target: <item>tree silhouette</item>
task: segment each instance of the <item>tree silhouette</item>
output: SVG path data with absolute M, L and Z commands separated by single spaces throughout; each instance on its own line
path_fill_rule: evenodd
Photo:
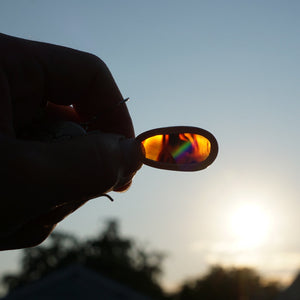
M 171 297 L 171 299 L 178 300 L 194 300 L 198 299 L 209 300 L 270 300 L 275 299 L 279 292 L 279 285 L 275 282 L 263 283 L 260 277 L 255 270 L 248 268 L 237 268 L 225 269 L 220 266 L 214 266 L 205 276 L 195 279 L 187 281 L 183 284 L 178 292 Z
M 164 296 L 163 291 L 159 283 L 159 278 L 162 271 L 161 265 L 164 257 L 161 253 L 155 252 L 149 252 L 136 246 L 133 240 L 121 237 L 117 220 L 110 220 L 106 225 L 103 231 L 95 238 L 85 241 L 80 241 L 74 236 L 66 233 L 54 232 L 46 243 L 40 246 L 31 248 L 24 249 L 21 264 L 21 270 L 19 274 L 13 275 L 4 275 L 3 282 L 10 291 L 16 288 L 43 277 L 53 271 L 67 266 L 74 263 L 78 263 L 113 279 L 126 284 L 131 287 L 148 295 L 158 299 Z
M 170 295 L 165 294 L 160 284 L 160 276 L 162 272 L 162 264 L 164 257 L 160 252 L 150 252 L 137 246 L 133 239 L 121 237 L 117 220 L 110 220 L 100 234 L 94 238 L 82 241 L 72 235 L 55 231 L 43 245 L 36 247 L 24 249 L 21 264 L 21 271 L 17 274 L 4 275 L 3 282 L 10 291 L 28 283 L 43 277 L 53 271 L 67 266 L 71 264 L 78 263 L 137 290 L 156 299 L 183 300 L 271 300 L 275 299 L 279 292 L 279 285 L 275 282 L 265 283 L 255 270 L 248 268 L 224 268 L 220 266 L 214 266 L 204 275 L 195 279 L 185 281 L 180 287 L 177 292 Z

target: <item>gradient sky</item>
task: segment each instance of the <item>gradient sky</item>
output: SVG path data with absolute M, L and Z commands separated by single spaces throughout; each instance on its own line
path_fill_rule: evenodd
M 112 203 L 105 198 L 95 199 L 59 225 L 57 229 L 70 231 L 83 238 L 96 235 L 107 218 L 115 217 L 120 220 L 122 233 L 135 238 L 150 249 L 164 250 L 168 255 L 164 265 L 164 283 L 169 286 L 175 285 L 183 278 L 203 273 L 211 264 L 220 263 L 227 265 L 247 265 L 255 267 L 266 276 L 289 280 L 300 267 L 300 200 L 299 196 L 300 150 L 299 132 L 300 124 L 300 71 L 299 64 L 300 42 L 300 1 L 179 1 L 173 0 L 155 1 L 135 0 L 83 1 L 1 0 L 0 5 L 0 31 L 15 36 L 58 44 L 94 53 L 107 63 L 124 97 L 131 97 L 128 105 L 137 134 L 152 128 L 176 125 L 188 125 L 200 127 L 212 132 L 219 142 L 220 152 L 214 164 L 204 171 L 193 173 L 180 173 L 155 169 L 145 166 L 139 171 L 130 190 L 122 194 L 111 193 L 116 202 Z M 257 207 L 267 225 L 261 225 L 262 238 L 252 242 L 248 231 L 236 233 L 232 226 L 239 227 L 234 219 L 244 206 Z M 0 252 L 0 275 L 9 270 L 17 270 L 20 251 Z M 257 214 L 249 214 L 250 223 L 256 224 Z

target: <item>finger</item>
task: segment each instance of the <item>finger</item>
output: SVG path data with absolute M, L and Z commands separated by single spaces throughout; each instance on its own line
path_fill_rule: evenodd
M 45 92 L 48 101 L 61 105 L 72 105 L 82 121 L 86 121 L 103 112 L 111 110 L 111 114 L 103 114 L 92 129 L 96 128 L 106 132 L 111 132 L 121 134 L 132 138 L 134 134 L 131 118 L 125 104 L 112 111 L 112 109 L 123 100 L 123 98 L 109 70 L 103 61 L 93 55 L 83 52 L 63 47 L 41 43 L 35 43 L 35 52 L 37 57 L 44 67 L 46 76 L 46 85 Z
M 124 139 L 120 140 L 120 144 L 122 156 L 123 171 L 121 177 L 120 175 L 117 183 L 114 187 L 113 190 L 117 192 L 122 192 L 128 190 L 132 182 L 132 179 L 136 173 L 142 166 L 142 161 L 143 153 L 139 143 L 137 143 L 135 139 Z
M 6 35 L 0 34 L 0 40 L 1 58 L 0 62 L 1 80 L 1 85 L 6 85 L 6 89 L 8 89 L 9 95 L 8 103 L 11 107 L 12 118 L 11 122 L 16 134 L 18 134 L 18 130 L 30 124 L 39 113 L 46 103 L 44 96 L 44 82 L 43 67 L 37 60 L 29 45 L 23 40 L 12 37 Z M 7 94 L 5 98 L 7 99 Z
M 131 183 L 133 177 L 138 169 L 141 167 L 142 163 L 143 152 L 139 143 L 134 139 L 127 139 L 121 136 L 116 135 L 114 142 L 112 139 L 109 143 L 113 142 L 118 144 L 120 151 L 122 157 L 120 162 L 119 169 L 118 181 L 114 187 L 114 191 L 123 191 L 128 189 Z M 51 142 L 51 135 L 53 140 L 54 141 L 61 141 L 66 140 L 87 134 L 80 126 L 73 122 L 67 122 L 60 122 L 50 123 L 49 125 L 45 130 L 48 135 L 44 139 Z M 89 133 L 89 135 L 99 135 L 103 137 L 103 143 L 105 143 L 106 135 L 98 131 L 94 131 Z M 87 159 L 91 157 L 86 157 Z
M 56 207 L 47 213 L 42 215 L 36 219 L 31 222 L 34 223 L 38 226 L 42 227 L 47 226 L 52 226 L 60 222 L 61 221 L 80 207 L 84 204 L 87 200 L 85 201 L 75 201 L 70 203 L 66 203 Z
M 6 76 L 5 76 L 4 72 L 0 68 L 0 107 L 1 105 L 0 114 L 0 132 L 7 135 L 12 136 L 14 136 L 13 122 L 12 119 L 12 111 L 11 100 L 9 92 L 9 87 Z
M 54 205 L 59 205 L 80 200 L 80 201 L 95 198 L 116 188 L 119 188 L 129 183 L 136 172 L 141 167 L 140 150 L 139 146 L 134 139 L 128 140 L 114 134 L 94 133 L 85 136 L 81 136 L 65 141 L 48 144 L 46 151 L 46 172 L 45 176 L 49 178 L 47 184 L 53 195 L 60 195 L 63 191 L 64 197 L 53 197 Z
M 2 62 L 5 62 L 6 75 L 9 79 L 15 122 L 21 127 L 30 122 L 39 112 L 41 108 L 45 107 L 47 102 L 68 106 L 73 104 L 74 108 L 80 119 L 85 121 L 109 108 L 113 107 L 123 99 L 121 94 L 110 72 L 104 63 L 96 56 L 83 52 L 64 47 L 16 38 L 0 34 L 0 38 Z M 110 115 L 106 114 L 97 123 L 95 127 L 103 131 L 109 132 L 119 133 L 131 138 L 134 134 L 131 119 L 125 104 L 116 109 Z
M 56 225 L 50 226 L 38 226 L 33 222 L 25 225 L 13 234 L 7 237 L 0 240 L 0 250 L 10 250 L 23 248 L 32 247 L 36 246 L 44 241 L 54 229 Z
M 116 192 L 123 192 L 127 191 L 130 187 L 132 183 L 131 179 L 128 183 L 128 181 L 126 181 L 126 184 L 124 184 L 119 187 L 118 186 L 114 187 L 113 191 L 114 190 Z

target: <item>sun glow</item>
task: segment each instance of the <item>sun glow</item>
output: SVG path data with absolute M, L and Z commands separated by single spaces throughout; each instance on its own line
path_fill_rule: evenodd
M 234 237 L 241 247 L 254 248 L 259 246 L 265 242 L 268 235 L 269 227 L 269 218 L 267 213 L 258 205 L 247 203 L 237 208 L 233 213 L 230 219 L 230 225 L 232 234 L 233 233 Z

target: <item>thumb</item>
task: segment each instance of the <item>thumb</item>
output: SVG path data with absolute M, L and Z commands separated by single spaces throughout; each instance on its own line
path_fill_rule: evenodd
M 64 132 L 68 138 L 65 140 L 62 135 L 61 138 L 55 140 L 56 142 L 50 143 L 48 148 L 52 158 L 50 164 L 56 166 L 56 168 L 49 168 L 56 173 L 57 190 L 68 190 L 74 197 L 70 196 L 71 201 L 77 199 L 80 194 L 82 198 L 90 199 L 112 190 L 119 191 L 123 191 L 128 188 L 133 177 L 142 164 L 142 150 L 138 142 L 133 139 L 127 139 L 120 135 L 95 131 L 88 134 L 76 136 L 72 134 Z M 61 136 L 58 132 L 55 136 Z M 56 184 L 51 185 L 56 187 Z
M 127 190 L 130 187 L 132 179 L 136 173 L 141 168 L 143 153 L 140 144 L 133 138 L 129 139 L 120 135 L 97 132 L 93 132 L 93 136 L 97 139 L 97 147 L 101 156 L 97 162 L 101 162 L 101 168 L 105 175 L 105 179 L 103 183 L 107 182 L 107 189 L 101 193 L 110 191 L 111 190 L 119 192 Z M 104 158 L 105 163 L 102 162 Z M 98 187 L 100 184 L 98 181 Z
M 127 139 L 121 135 L 94 131 L 87 134 L 78 124 L 71 122 L 61 122 L 46 123 L 34 130 L 30 130 L 29 134 L 25 132 L 26 139 L 37 140 L 42 141 L 39 161 L 40 161 L 39 173 L 37 186 L 49 191 L 46 195 L 52 194 L 52 199 L 56 199 L 54 205 L 59 205 L 69 203 L 75 201 L 85 201 L 99 196 L 110 191 L 124 191 L 129 187 L 132 179 L 136 172 L 142 166 L 142 150 L 140 145 L 133 139 Z

